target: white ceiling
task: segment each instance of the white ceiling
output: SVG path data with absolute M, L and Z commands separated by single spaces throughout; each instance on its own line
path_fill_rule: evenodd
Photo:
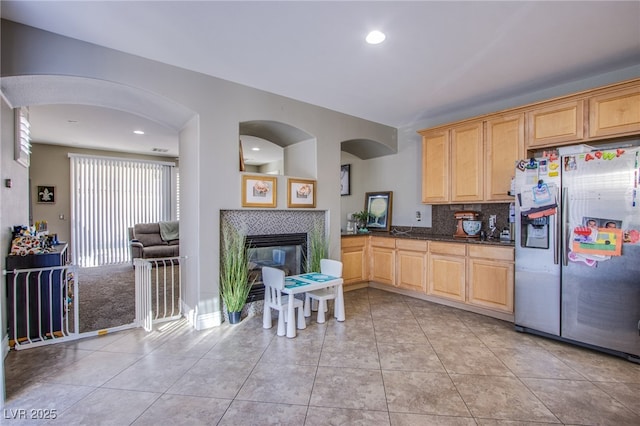
M 1 17 L 49 31 L 250 86 L 395 127 L 408 126 L 437 115 L 527 93 L 640 64 L 640 1 L 500 2 L 400 2 L 334 1 L 328 2 L 112 1 L 1 1 Z M 136 121 L 117 112 L 100 113 L 99 108 L 53 106 L 33 108 L 34 135 L 42 141 L 68 140 L 114 147 L 139 146 L 143 150 L 169 142 L 177 145 L 176 133 L 151 122 L 142 123 L 156 136 L 151 143 L 129 134 Z M 364 43 L 365 34 L 375 28 L 385 32 L 388 40 L 375 47 Z M 83 115 L 83 125 L 70 126 L 67 121 L 72 114 Z

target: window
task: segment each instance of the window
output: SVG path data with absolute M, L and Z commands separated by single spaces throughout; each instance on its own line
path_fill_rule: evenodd
M 14 155 L 14 160 L 28 168 L 30 164 L 31 145 L 30 132 L 29 111 L 27 107 L 15 108 L 15 132 Z
M 148 223 L 171 220 L 174 200 L 172 188 L 172 175 L 173 163 L 156 162 L 70 154 L 71 164 L 71 218 L 72 222 L 71 237 L 72 258 L 74 263 L 82 267 L 128 262 L 130 257 L 128 228 L 138 223 Z

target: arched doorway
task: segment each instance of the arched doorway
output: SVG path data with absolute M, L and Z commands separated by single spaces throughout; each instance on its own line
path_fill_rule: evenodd
M 1 78 L 2 92 L 9 106 L 16 108 L 23 106 L 55 104 L 89 105 L 114 109 L 147 118 L 171 128 L 177 133 L 181 133 L 185 127 L 198 128 L 192 124 L 197 120 L 197 116 L 194 112 L 180 104 L 159 95 L 143 90 L 124 85 L 102 80 L 68 76 L 35 75 L 31 76 L 10 76 Z M 184 132 L 187 136 L 179 138 L 181 143 L 191 143 L 196 144 L 198 136 L 196 131 Z M 1 377 L 4 381 L 4 369 Z M 2 311 L 1 316 L 7 315 Z

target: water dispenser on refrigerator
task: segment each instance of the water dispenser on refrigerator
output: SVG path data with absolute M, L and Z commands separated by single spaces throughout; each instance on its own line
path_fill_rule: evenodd
M 531 219 L 525 216 L 522 216 L 521 221 L 521 239 L 520 243 L 522 247 L 533 248 L 548 249 L 550 240 L 549 235 L 549 224 L 547 216 L 538 218 Z

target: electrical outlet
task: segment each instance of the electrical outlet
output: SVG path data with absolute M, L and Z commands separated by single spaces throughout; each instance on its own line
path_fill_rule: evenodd
M 489 218 L 489 226 L 490 228 L 494 228 L 496 227 L 497 215 L 490 215 Z

